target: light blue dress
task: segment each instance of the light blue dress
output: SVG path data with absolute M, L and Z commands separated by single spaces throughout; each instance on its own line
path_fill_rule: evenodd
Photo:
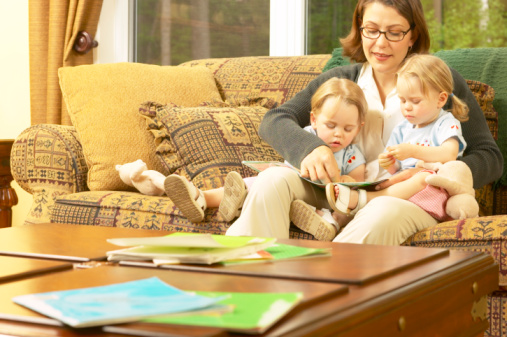
M 414 125 L 405 120 L 398 124 L 394 129 L 387 143 L 386 147 L 404 143 L 425 146 L 440 146 L 450 138 L 454 138 L 458 140 L 459 148 L 458 158 L 462 157 L 464 149 L 466 148 L 466 143 L 462 135 L 462 130 L 460 122 L 449 112 L 442 109 L 437 119 L 433 122 L 422 128 L 414 128 Z M 401 161 L 401 169 L 413 168 L 419 160 L 411 157 Z

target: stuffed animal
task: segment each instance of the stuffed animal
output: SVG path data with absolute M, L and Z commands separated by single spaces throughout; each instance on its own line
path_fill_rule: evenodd
M 475 198 L 475 192 L 473 188 L 473 177 L 470 169 L 463 161 L 449 161 L 444 164 L 438 163 L 425 163 L 421 166 L 438 172 L 436 174 L 432 174 L 426 177 L 426 182 L 430 185 L 443 188 L 449 193 L 450 197 L 447 201 L 446 208 L 447 215 L 454 219 L 462 219 L 476 217 L 478 216 L 479 208 L 478 204 Z
M 160 172 L 152 170 L 148 170 L 146 163 L 140 159 L 133 162 L 114 166 L 119 173 L 121 180 L 128 185 L 134 187 L 142 193 L 141 194 L 158 196 L 163 195 L 165 191 L 164 186 L 165 176 Z

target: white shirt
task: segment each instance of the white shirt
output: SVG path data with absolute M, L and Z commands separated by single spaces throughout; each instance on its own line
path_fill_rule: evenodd
M 385 101 L 385 105 L 382 104 L 377 86 L 373 77 L 373 71 L 370 63 L 364 63 L 359 76 L 357 83 L 364 93 L 368 104 L 368 110 L 365 121 L 365 125 L 358 136 L 358 140 L 357 144 L 364 155 L 366 159 L 366 181 L 373 181 L 389 177 L 389 173 L 385 170 L 380 168 L 378 164 L 378 155 L 383 152 L 388 141 L 392 131 L 397 124 L 404 120 L 400 106 L 400 101 L 395 88 L 388 94 Z

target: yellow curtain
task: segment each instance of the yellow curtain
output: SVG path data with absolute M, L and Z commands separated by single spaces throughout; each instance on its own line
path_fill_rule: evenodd
M 103 0 L 29 0 L 29 45 L 30 81 L 31 125 L 44 123 L 70 125 L 71 122 L 62 99 L 57 72 L 61 66 L 74 66 L 93 63 L 93 51 L 81 55 L 72 49 L 78 32 L 86 31 L 93 37 L 95 36 Z

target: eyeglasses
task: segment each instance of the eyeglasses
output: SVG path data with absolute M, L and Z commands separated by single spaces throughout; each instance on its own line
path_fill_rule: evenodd
M 410 28 L 406 31 L 383 31 L 376 29 L 364 27 L 360 27 L 359 29 L 361 33 L 365 38 L 372 39 L 378 39 L 382 33 L 388 41 L 394 42 L 398 42 L 403 40 L 406 34 L 414 28 L 412 27 Z

